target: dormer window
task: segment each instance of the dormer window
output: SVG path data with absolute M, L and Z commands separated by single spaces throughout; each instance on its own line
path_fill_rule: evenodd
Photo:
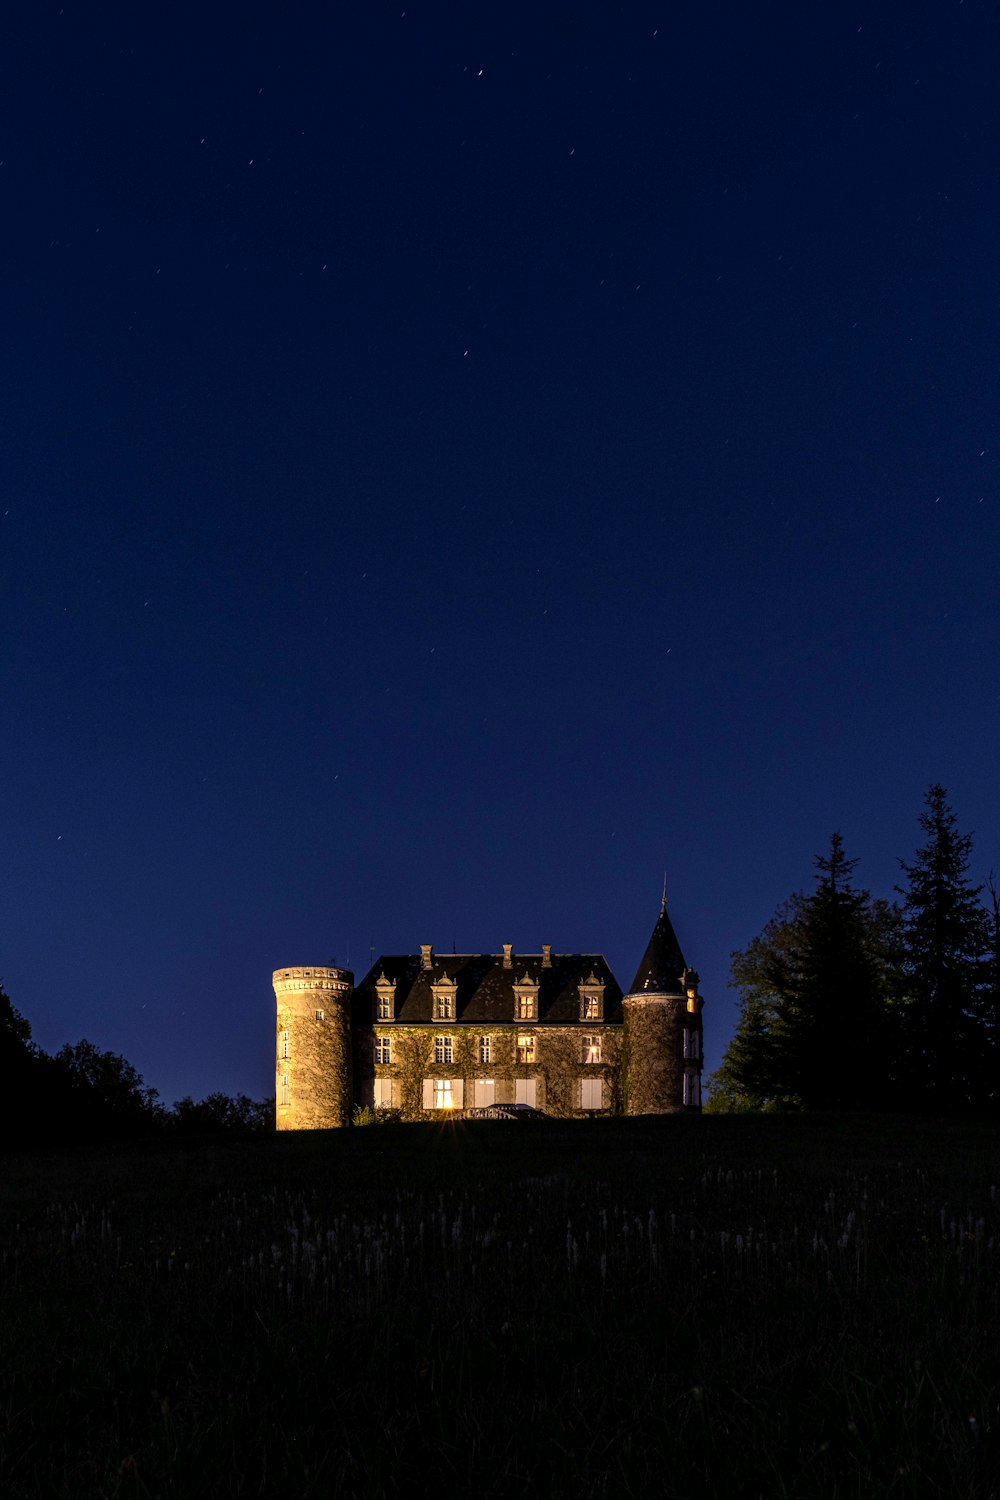
M 592 970 L 588 978 L 580 983 L 579 987 L 580 1005 L 580 1019 L 586 1021 L 603 1020 L 605 983 Z
M 521 979 L 514 984 L 515 1008 L 515 1019 L 523 1021 L 534 1020 L 538 1019 L 538 981 L 531 978 L 526 971 Z
M 432 985 L 433 1009 L 433 1020 L 455 1020 L 456 992 L 457 987 L 454 980 L 445 976 Z
M 380 1021 L 390 1021 L 394 1019 L 395 1003 L 395 984 L 387 978 L 383 970 L 375 984 L 376 1001 L 375 1003 L 376 1019 Z

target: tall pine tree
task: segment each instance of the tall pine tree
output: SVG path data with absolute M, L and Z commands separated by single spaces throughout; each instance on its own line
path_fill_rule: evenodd
M 886 1017 L 886 958 L 895 924 L 894 908 L 852 885 L 855 861 L 847 858 L 840 834 L 834 834 L 829 855 L 819 857 L 816 890 L 810 895 L 799 894 L 786 903 L 745 952 L 733 954 L 732 981 L 741 993 L 741 1018 L 721 1066 L 709 1083 L 715 1108 L 778 1108 L 843 1109 L 872 1108 L 885 1103 L 888 1044 Z
M 919 822 L 928 839 L 910 862 L 900 861 L 908 883 L 902 887 L 905 989 L 900 1013 L 901 1033 L 900 1082 L 907 1101 L 915 1107 L 954 1108 L 982 1102 L 987 1070 L 988 1035 L 983 1014 L 987 974 L 986 960 L 989 944 L 986 914 L 979 900 L 982 887 L 973 885 L 968 874 L 973 835 L 960 833 L 944 788 L 936 783 L 929 788 Z

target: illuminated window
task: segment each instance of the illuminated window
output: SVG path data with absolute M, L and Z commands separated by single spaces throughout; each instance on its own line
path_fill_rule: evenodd
M 392 1020 L 392 997 L 390 994 L 380 993 L 377 998 L 377 1018 L 380 1020 Z
M 517 1062 L 521 1064 L 533 1063 L 535 1059 L 535 1040 L 533 1035 L 526 1034 L 517 1036 Z
M 437 1109 L 451 1109 L 455 1107 L 454 1092 L 454 1085 L 452 1080 L 445 1080 L 435 1079 L 433 1083 L 433 1107 Z
M 580 1011 L 580 1020 L 603 1020 L 603 1004 L 606 985 L 603 980 L 598 977 L 593 967 L 588 977 L 579 984 Z
M 490 1064 L 492 1060 L 492 1038 L 488 1035 L 479 1037 L 478 1058 L 480 1064 Z
M 683 1055 L 685 1059 L 699 1060 L 700 1056 L 699 1039 L 699 1035 L 696 1030 L 689 1028 L 685 1028 L 684 1033 L 684 1046 Z
M 435 1063 L 453 1063 L 453 1039 L 448 1036 L 437 1036 L 434 1042 L 434 1057 Z
M 600 1063 L 602 1059 L 601 1052 L 601 1036 L 583 1036 L 582 1061 L 586 1064 Z
M 282 1075 L 281 1094 L 281 1101 L 282 1105 L 289 1105 L 289 1079 L 287 1074 Z
M 325 1018 L 325 1014 L 322 1009 L 318 1009 L 315 1013 L 315 1017 L 317 1021 L 322 1022 Z
M 282 1057 L 287 1059 L 289 1056 L 289 1033 L 286 1029 L 282 1034 L 282 1049 L 281 1053 Z
M 599 1110 L 603 1108 L 603 1087 L 601 1079 L 583 1079 L 580 1086 L 581 1090 L 581 1108 L 585 1110 Z
M 375 1043 L 375 1060 L 377 1064 L 387 1065 L 391 1063 L 391 1044 L 390 1039 L 386 1038 L 378 1037 Z
M 476 1079 L 474 1083 L 474 1102 L 477 1107 L 482 1107 L 493 1105 L 496 1101 L 495 1097 L 496 1091 L 494 1080 Z
M 518 1017 L 521 1019 L 534 1019 L 536 1014 L 535 1008 L 536 1004 L 534 996 L 530 995 L 521 994 L 518 999 Z
M 686 1072 L 684 1076 L 683 1093 L 683 1104 L 689 1106 L 700 1106 L 701 1101 L 700 1092 L 700 1075 L 694 1072 Z

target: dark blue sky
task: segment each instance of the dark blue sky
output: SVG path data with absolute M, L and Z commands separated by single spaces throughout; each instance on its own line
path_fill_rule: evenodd
M 334 959 L 364 972 L 370 949 L 601 949 L 627 985 L 656 916 L 664 867 L 676 931 L 703 979 L 708 1065 L 716 1063 L 734 1022 L 727 956 L 753 936 L 840 828 L 867 885 L 887 893 L 915 845 L 923 790 L 940 779 L 977 844 L 977 876 L 1000 860 L 998 637 L 998 9 L 984 0 L 651 4 L 294 3 L 131 4 L 11 0 L 0 20 L 0 298 L 3 888 L 0 898 L 0 975 L 46 1048 L 83 1036 L 126 1055 L 164 1095 L 273 1088 L 271 969 Z

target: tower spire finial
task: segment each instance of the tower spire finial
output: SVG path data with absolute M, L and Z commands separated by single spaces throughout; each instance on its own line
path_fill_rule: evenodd
M 666 909 L 666 871 L 664 871 L 663 878 L 663 885 L 661 903 L 661 914 L 665 913 Z

